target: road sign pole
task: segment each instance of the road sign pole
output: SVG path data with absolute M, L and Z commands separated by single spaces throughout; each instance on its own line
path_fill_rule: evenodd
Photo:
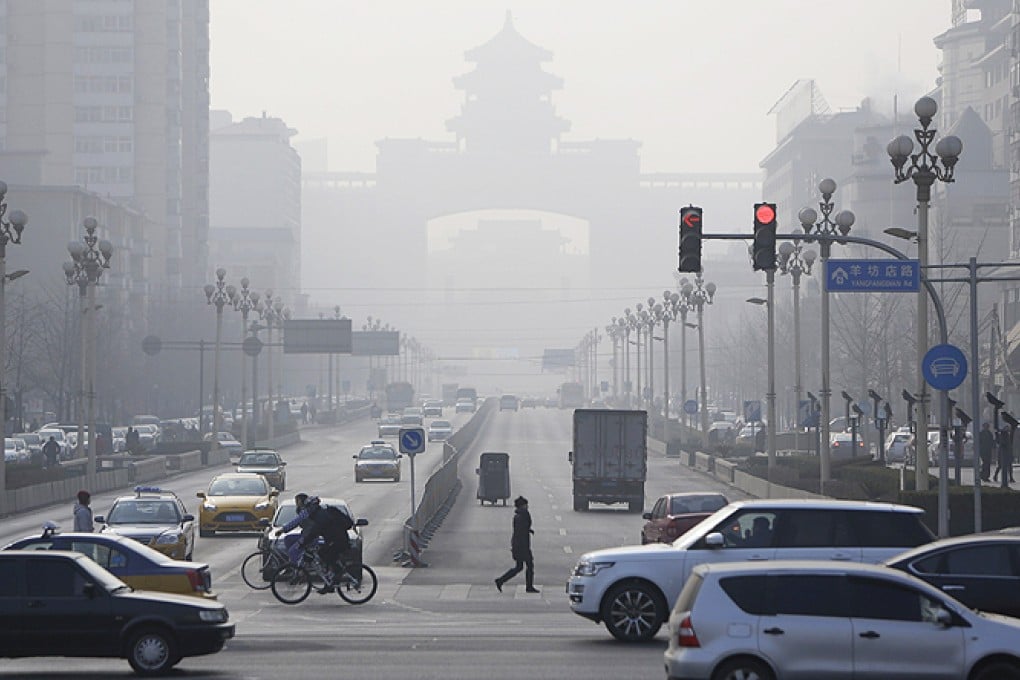
M 412 454 L 409 454 L 410 460 L 410 482 L 411 504 L 411 517 L 414 517 L 416 510 L 415 479 L 415 460 L 416 456 Z M 415 526 L 415 530 L 420 527 Z

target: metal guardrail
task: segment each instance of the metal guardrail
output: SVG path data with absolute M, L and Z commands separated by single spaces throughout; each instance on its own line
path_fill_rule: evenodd
M 496 399 L 490 399 L 485 401 L 468 423 L 461 428 L 443 445 L 443 464 L 431 474 L 425 484 L 422 496 L 413 513 L 404 523 L 403 549 L 394 555 L 394 560 L 406 567 L 428 567 L 421 554 L 452 507 L 463 485 L 458 475 L 460 452 L 467 449 L 477 436 L 486 420 L 496 407 Z

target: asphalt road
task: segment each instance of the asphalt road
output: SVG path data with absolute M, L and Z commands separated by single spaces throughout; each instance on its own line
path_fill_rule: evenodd
M 279 604 L 268 591 L 251 591 L 240 580 L 239 563 L 255 546 L 254 536 L 221 536 L 198 540 L 194 559 L 211 564 L 214 587 L 237 625 L 237 636 L 220 654 L 183 660 L 172 675 L 181 678 L 507 678 L 661 678 L 665 633 L 646 645 L 623 645 L 612 640 L 605 629 L 570 613 L 563 589 L 568 573 L 583 552 L 602 547 L 638 543 L 642 519 L 619 506 L 596 506 L 584 513 L 572 511 L 570 472 L 570 412 L 545 409 L 493 413 L 473 449 L 461 452 L 460 473 L 463 487 L 455 505 L 424 552 L 428 568 L 404 569 L 391 561 L 410 507 L 409 475 L 405 469 L 401 482 L 354 483 L 352 454 L 376 433 L 373 421 L 303 431 L 304 443 L 283 451 L 288 463 L 288 497 L 299 490 L 345 498 L 357 515 L 371 520 L 365 530 L 366 560 L 379 573 L 380 587 L 373 601 L 357 607 L 344 603 L 335 595 L 314 595 L 297 607 Z M 524 593 L 523 573 L 497 593 L 492 579 L 511 565 L 509 546 L 513 506 L 480 505 L 476 498 L 478 455 L 485 450 L 510 453 L 511 497 L 527 496 L 533 519 L 538 595 Z M 77 659 L 0 660 L 0 675 L 22 678 L 105 678 L 132 675 L 126 661 Z M 663 492 L 718 489 L 734 499 L 745 496 L 668 458 L 650 458 L 645 510 Z M 3 543 L 35 531 L 47 518 L 70 522 L 71 503 L 7 519 L 0 530 Z M 192 511 L 197 511 L 195 492 L 205 487 L 214 472 L 205 471 L 178 476 L 163 485 L 178 492 Z M 428 473 L 441 459 L 441 444 L 434 444 L 416 460 L 419 494 Z M 95 513 L 106 512 L 116 493 L 93 498 Z M 467 421 L 467 415 L 458 415 L 454 425 Z

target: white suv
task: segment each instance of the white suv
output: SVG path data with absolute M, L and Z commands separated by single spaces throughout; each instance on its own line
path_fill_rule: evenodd
M 913 547 L 935 540 L 933 533 L 922 523 L 922 510 L 914 507 L 880 503 L 828 500 L 780 500 L 741 501 L 729 504 L 695 526 L 671 544 L 653 544 L 606 549 L 583 554 L 566 584 L 572 612 L 598 623 L 602 621 L 613 636 L 627 642 L 652 639 L 668 617 L 669 610 L 694 567 L 703 563 L 779 560 L 829 560 L 877 563 Z

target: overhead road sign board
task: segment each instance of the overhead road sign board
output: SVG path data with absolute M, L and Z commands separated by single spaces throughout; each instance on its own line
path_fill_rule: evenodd
M 918 292 L 920 284 L 920 268 L 917 260 L 882 259 L 831 259 L 826 262 L 825 276 L 829 292 Z
M 283 341 L 285 354 L 349 354 L 352 350 L 352 332 L 350 319 L 296 319 L 283 321 Z

